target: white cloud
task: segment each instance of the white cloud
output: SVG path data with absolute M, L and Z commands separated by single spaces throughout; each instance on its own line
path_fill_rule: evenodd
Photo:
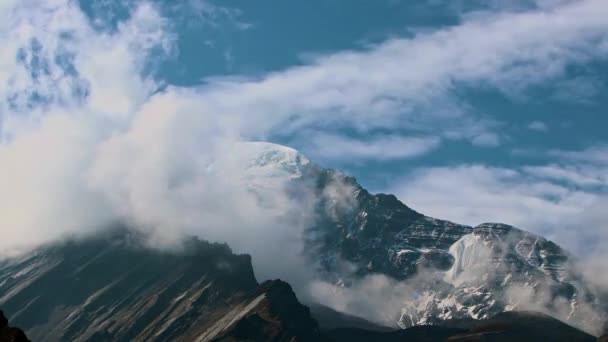
M 343 52 L 319 58 L 308 65 L 270 74 L 257 80 L 233 82 L 211 83 L 201 97 L 201 107 L 224 116 L 232 116 L 232 121 L 238 123 L 243 134 L 262 138 L 273 130 L 297 131 L 302 128 L 313 126 L 320 120 L 327 121 L 326 125 L 336 124 L 362 130 L 377 128 L 393 129 L 408 128 L 424 133 L 437 130 L 436 134 L 454 138 L 467 138 L 486 145 L 498 143 L 490 129 L 477 117 L 468 115 L 451 98 L 450 91 L 455 82 L 484 83 L 504 90 L 518 88 L 563 74 L 565 65 L 603 56 L 608 26 L 603 19 L 606 9 L 601 1 L 589 0 L 558 6 L 553 6 L 545 11 L 514 13 L 503 13 L 466 20 L 461 25 L 431 33 L 422 33 L 407 39 L 393 39 L 363 52 Z M 85 77 L 90 82 L 103 83 L 107 97 L 102 97 L 102 92 L 91 92 L 91 102 L 99 106 L 113 104 L 106 111 L 117 111 L 124 109 L 126 97 L 139 98 L 134 89 L 145 89 L 144 85 L 137 86 L 128 82 L 114 82 L 123 86 L 112 91 L 107 85 L 112 78 L 133 74 L 128 70 L 114 68 L 95 73 L 96 77 Z M 160 37 L 156 28 L 163 26 L 161 18 L 151 18 L 155 12 L 140 5 L 141 18 L 133 28 L 144 42 L 158 42 Z M 85 55 L 87 59 L 97 56 L 112 57 L 109 50 Z M 117 58 L 129 58 L 119 48 L 112 50 Z M 100 61 L 89 63 L 90 67 L 110 65 Z M 133 65 L 138 63 L 118 63 L 115 67 Z M 8 56 L 15 50 L 7 49 Z M 115 44 L 105 44 L 105 49 Z M 58 7 L 62 6 L 60 1 L 56 0 Z M 146 16 L 151 24 L 146 24 Z
M 601 167 L 590 165 L 573 165 L 563 166 L 555 164 L 548 164 L 550 165 L 536 166 L 529 166 L 521 168 L 526 172 L 542 179 L 547 179 L 555 181 L 559 181 L 576 186 L 583 187 L 604 186 L 608 186 L 608 175 L 605 167 Z
M 533 121 L 528 124 L 527 128 L 534 131 L 545 132 L 549 129 L 548 128 L 547 126 L 544 122 L 540 121 Z
M 543 225 L 561 223 L 564 216 L 573 216 L 582 212 L 593 200 L 595 196 L 580 192 L 571 191 L 564 187 L 545 181 L 528 178 L 521 171 L 509 169 L 489 167 L 481 165 L 463 165 L 452 167 L 423 168 L 407 178 L 401 186 L 393 189 L 405 203 L 426 214 L 472 225 L 476 225 L 485 222 L 505 222 L 529 229 L 536 230 L 541 229 Z
M 412 158 L 426 153 L 438 147 L 440 143 L 440 139 L 435 137 L 412 137 L 392 135 L 385 135 L 375 136 L 362 140 L 339 135 L 327 134 L 312 135 L 307 145 L 307 154 L 319 160 L 342 160 L 353 163 L 364 162 L 367 160 L 382 160 L 380 161 Z
M 601 93 L 604 86 L 601 82 L 594 78 L 588 77 L 577 77 L 559 82 L 555 85 L 555 89 L 552 95 L 552 98 L 563 102 L 586 105 L 584 104 L 591 104 Z
M 589 245 L 589 241 L 606 241 L 608 237 L 608 215 L 594 209 L 608 200 L 605 190 L 608 185 L 608 180 L 605 176 L 607 169 L 581 164 L 562 166 L 553 164 L 541 166 L 528 166 L 512 169 L 491 167 L 473 164 L 448 167 L 421 168 L 405 178 L 401 184 L 388 191 L 395 193 L 407 204 L 426 214 L 474 226 L 484 222 L 500 222 L 510 224 L 548 237 L 580 254 L 588 254 L 593 252 Z
M 148 95 L 151 89 L 138 74 L 141 63 L 150 49 L 166 43 L 162 19 L 153 8 L 145 4 L 138 8 L 129 21 L 124 23 L 114 35 L 98 33 L 90 27 L 87 19 L 73 1 L 52 0 L 20 2 L 0 13 L 0 36 L 4 47 L 0 52 L 0 98 L 5 99 L 17 99 L 17 104 L 11 106 L 10 101 L 0 101 L 0 134 L 2 141 L 0 148 L 0 186 L 3 190 L 0 200 L 0 223 L 7 230 L 2 243 L 3 249 L 38 244 L 68 233 L 91 231 L 115 218 L 98 195 L 86 187 L 85 171 L 95 157 L 97 144 L 126 122 L 133 111 Z M 45 99 L 45 105 L 32 102 L 30 98 L 34 94 Z M 88 97 L 81 92 L 75 91 L 83 83 Z M 21 61 L 15 57 L 24 55 Z
M 465 138 L 490 137 L 493 132 L 476 117 L 468 114 L 449 93 L 456 82 L 487 85 L 511 92 L 544 80 L 562 76 L 567 65 L 602 57 L 608 48 L 606 41 L 608 26 L 604 19 L 608 11 L 602 2 L 589 0 L 554 7 L 546 11 L 501 14 L 466 21 L 458 26 L 431 33 L 422 33 L 407 39 L 393 39 L 363 52 L 344 52 L 318 58 L 310 64 L 270 74 L 254 80 L 227 81 L 211 84 L 201 100 L 209 110 L 234 116 L 244 134 L 263 137 L 267 131 L 276 130 L 292 134 L 308 127 L 344 126 L 363 131 L 376 129 L 409 129 L 428 134 L 430 130 L 441 136 Z M 495 145 L 497 139 L 484 139 Z M 470 130 L 471 123 L 478 125 L 476 129 Z
M 500 145 L 500 140 L 497 134 L 491 133 L 484 133 L 474 137 L 471 142 L 474 146 L 485 147 L 495 147 Z
M 594 145 L 587 148 L 583 150 L 578 151 L 560 150 L 551 150 L 548 154 L 554 157 L 562 158 L 571 161 L 580 162 L 604 166 L 608 165 L 608 145 Z

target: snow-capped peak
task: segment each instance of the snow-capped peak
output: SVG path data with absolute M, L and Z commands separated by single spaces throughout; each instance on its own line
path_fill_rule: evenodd
M 253 157 L 252 161 L 255 166 L 263 166 L 272 164 L 287 167 L 295 167 L 307 165 L 311 162 L 303 155 L 298 151 L 290 147 L 261 141 L 251 141 L 239 144 L 239 148 L 243 148 L 244 150 L 249 151 L 251 156 Z
M 277 144 L 266 142 L 242 142 L 236 146 L 240 150 L 248 157 L 248 168 L 277 168 L 294 174 L 301 175 L 302 167 L 309 165 L 310 161 L 298 151 L 289 147 Z

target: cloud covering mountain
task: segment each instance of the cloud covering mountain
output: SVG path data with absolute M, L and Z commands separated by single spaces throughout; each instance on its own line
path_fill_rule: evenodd
M 601 285 L 608 232 L 603 207 L 607 200 L 605 136 L 579 137 L 573 146 L 517 149 L 513 141 L 537 139 L 518 132 L 543 136 L 572 131 L 572 123 L 547 121 L 548 128 L 535 122 L 540 118 L 526 117 L 521 124 L 481 107 L 482 96 L 465 97 L 463 93 L 489 93 L 512 106 L 523 103 L 533 105 L 539 87 L 559 102 L 589 107 L 604 90 L 604 79 L 590 79 L 583 70 L 605 62 L 608 50 L 608 6 L 602 0 L 521 2 L 516 5 L 461 9 L 453 22 L 432 27 L 408 26 L 406 31 L 342 50 L 310 53 L 294 65 L 203 78 L 193 86 L 163 79 L 161 71 L 182 55 L 180 40 L 188 33 L 178 29 L 177 13 L 194 13 L 193 24 L 206 23 L 210 28 L 227 18 L 242 31 L 255 30 L 256 25 L 240 21 L 241 13 L 208 1 L 188 1 L 182 9 L 161 2 L 130 1 L 111 7 L 95 2 L 106 15 L 92 15 L 80 2 L 64 0 L 36 1 L 9 1 L 0 3 L 0 159 L 0 226 L 4 232 L 0 247 L 3 254 L 14 254 L 69 235 L 81 236 L 102 230 L 116 222 L 126 222 L 149 234 L 149 244 L 172 249 L 185 233 L 216 241 L 226 241 L 238 252 L 252 253 L 261 273 L 267 276 L 307 277 L 308 270 L 294 252 L 302 249 L 301 235 L 313 217 L 317 199 L 304 191 L 294 197 L 288 181 L 294 170 L 282 173 L 250 159 L 251 153 L 244 141 L 274 141 L 296 146 L 312 159 L 328 165 L 355 165 L 352 170 L 372 178 L 388 178 L 375 187 L 394 193 L 422 212 L 473 225 L 489 220 L 510 222 L 568 244 L 577 252 L 584 251 L 589 269 Z M 297 170 L 305 158 L 294 150 L 284 149 L 279 159 Z M 491 156 L 500 148 L 508 149 L 508 155 L 532 160 L 505 165 Z M 578 116 L 575 120 L 601 127 L 601 119 Z M 343 191 L 339 186 L 327 196 L 338 202 Z M 473 163 L 466 159 L 471 150 L 480 155 Z M 366 172 L 365 165 L 376 163 L 380 166 Z M 276 255 L 286 255 L 286 259 L 276 263 Z

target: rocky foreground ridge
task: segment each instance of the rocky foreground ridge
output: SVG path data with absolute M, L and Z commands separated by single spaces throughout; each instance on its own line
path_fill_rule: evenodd
M 209 243 L 195 239 L 188 240 L 185 251 L 174 253 L 148 249 L 140 244 L 138 237 L 126 230 L 120 229 L 112 234 L 45 247 L 24 258 L 6 262 L 0 269 L 0 307 L 11 315 L 13 323 L 25 329 L 34 341 L 186 341 L 237 340 L 242 333 L 256 334 L 269 340 L 288 340 L 295 335 L 311 336 L 318 332 L 317 324 L 308 317 L 308 309 L 298 303 L 289 285 L 279 281 L 269 282 L 259 285 L 254 276 L 250 257 L 246 255 L 234 255 L 226 245 Z M 283 315 L 290 315 L 289 324 L 281 325 Z
M 9 326 L 8 320 L 2 311 L 0 311 L 0 342 L 29 342 L 25 334 L 21 329 L 14 327 Z

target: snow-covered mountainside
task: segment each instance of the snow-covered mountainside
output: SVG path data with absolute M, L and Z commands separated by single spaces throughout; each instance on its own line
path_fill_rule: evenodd
M 606 303 L 598 297 L 598 293 L 588 288 L 582 278 L 577 274 L 568 254 L 555 244 L 543 238 L 503 224 L 483 224 L 474 228 L 472 233 L 465 235 L 451 246 L 449 250 L 455 259 L 452 267 L 445 273 L 438 291 L 425 290 L 410 306 L 403 309 L 401 320 L 404 324 L 436 323 L 440 319 L 470 317 L 479 319 L 490 317 L 499 312 L 512 310 L 533 309 L 550 313 L 554 316 L 591 331 L 597 329 L 605 319 Z
M 337 211 L 318 210 L 323 215 L 312 229 L 314 238 L 309 241 L 315 254 L 312 258 L 318 261 L 326 278 L 344 287 L 369 274 L 381 273 L 406 282 L 414 290 L 410 297 L 405 298 L 399 324 L 404 327 L 422 324 L 433 324 L 445 319 L 462 318 L 484 319 L 503 311 L 533 309 L 546 312 L 590 331 L 596 329 L 606 317 L 607 308 L 605 296 L 588 287 L 576 270 L 574 258 L 556 244 L 541 237 L 504 224 L 487 223 L 472 227 L 427 217 L 409 208 L 392 195 L 368 193 L 353 178 L 325 169 L 321 176 L 320 188 L 341 186 L 349 188 L 348 205 Z
M 503 311 L 532 308 L 550 313 L 555 316 L 590 330 L 603 320 L 607 306 L 598 293 L 587 287 L 576 270 L 572 256 L 551 241 L 508 225 L 489 223 L 471 227 L 429 217 L 412 210 L 392 195 L 370 193 L 358 184 L 354 178 L 337 171 L 320 168 L 294 150 L 264 143 L 257 143 L 251 148 L 261 152 L 251 165 L 253 170 L 279 170 L 270 173 L 313 188 L 317 201 L 315 224 L 310 227 L 307 236 L 308 257 L 319 265 L 320 275 L 326 279 L 343 286 L 369 274 L 381 273 L 396 279 L 409 282 L 416 290 L 410 298 L 405 298 L 399 324 L 404 327 L 421 324 L 431 324 L 443 319 L 462 318 L 486 318 Z

